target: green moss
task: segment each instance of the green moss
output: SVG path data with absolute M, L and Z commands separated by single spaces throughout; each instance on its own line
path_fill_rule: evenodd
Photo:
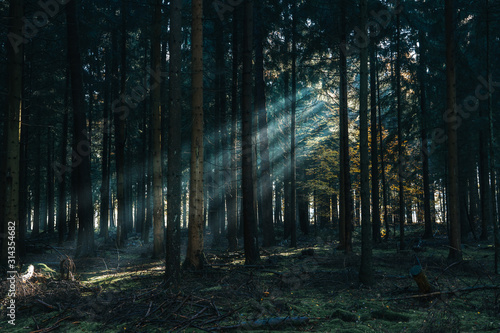
M 386 309 L 379 309 L 381 310 L 376 310 L 371 313 L 372 318 L 377 319 L 381 319 L 389 321 L 400 322 L 406 322 L 410 321 L 410 316 L 400 313 L 396 312 Z

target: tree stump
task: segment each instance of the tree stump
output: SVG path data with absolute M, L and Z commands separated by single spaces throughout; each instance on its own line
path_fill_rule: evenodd
M 410 270 L 410 274 L 417 284 L 420 292 L 424 294 L 430 293 L 431 287 L 425 274 L 421 266 L 419 265 L 414 265 Z

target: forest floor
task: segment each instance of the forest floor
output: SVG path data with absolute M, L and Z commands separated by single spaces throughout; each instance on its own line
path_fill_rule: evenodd
M 261 250 L 261 265 L 245 266 L 243 251 L 229 252 L 223 250 L 223 246 L 206 249 L 206 267 L 200 271 L 183 271 L 181 283 L 169 286 L 164 278 L 164 261 L 150 259 L 151 245 L 142 243 L 137 236 L 129 238 L 126 247 L 119 250 L 99 239 L 95 240 L 98 250 L 95 258 L 75 259 L 75 279 L 62 279 L 58 269 L 63 255 L 74 256 L 74 242 L 66 242 L 62 248 L 46 241 L 37 253 L 30 253 L 25 260 L 23 272 L 32 263 L 35 267 L 35 276 L 27 282 L 18 281 L 16 303 L 16 327 L 7 323 L 5 300 L 1 304 L 0 331 L 41 333 L 46 332 L 233 332 L 243 331 L 266 332 L 271 330 L 284 332 L 301 331 L 324 332 L 500 332 L 500 277 L 493 273 L 494 252 L 491 242 L 471 242 L 463 246 L 464 261 L 454 263 L 447 261 L 448 245 L 446 237 L 438 235 L 432 240 L 419 240 L 417 236 L 422 230 L 408 228 L 408 250 L 398 252 L 396 240 L 385 241 L 375 246 L 373 253 L 374 286 L 366 286 L 359 283 L 358 277 L 360 244 L 356 241 L 359 236 L 355 231 L 354 254 L 348 255 L 336 250 L 336 236 L 330 231 L 323 231 L 319 237 L 307 236 L 299 237 L 299 247 L 291 250 L 284 241 L 278 246 Z M 432 287 L 431 294 L 423 298 L 415 282 L 409 275 L 410 268 L 419 263 L 422 267 Z M 3 296 L 7 294 L 7 283 L 3 278 L 0 291 Z

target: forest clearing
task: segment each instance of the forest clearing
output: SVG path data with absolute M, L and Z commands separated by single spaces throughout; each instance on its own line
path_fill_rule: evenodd
M 371 287 L 360 284 L 358 278 L 359 254 L 346 255 L 335 249 L 334 233 L 330 230 L 321 237 L 300 237 L 297 248 L 278 246 L 261 251 L 261 263 L 250 267 L 244 265 L 244 256 L 241 251 L 229 252 L 216 248 L 208 250 L 204 270 L 184 272 L 182 282 L 169 288 L 165 281 L 164 262 L 147 258 L 152 246 L 141 243 L 140 237 L 131 237 L 124 249 L 119 250 L 111 244 L 103 244 L 97 239 L 97 257 L 75 261 L 75 280 L 61 278 L 58 258 L 75 252 L 70 242 L 57 250 L 48 243 L 38 243 L 42 253 L 28 255 L 26 265 L 35 264 L 35 276 L 19 288 L 17 322 L 15 328 L 8 328 L 8 332 L 237 332 L 243 331 L 262 332 L 415 332 L 498 332 L 500 325 L 499 313 L 500 278 L 493 273 L 492 259 L 494 250 L 485 242 L 472 242 L 464 246 L 464 260 L 450 264 L 447 258 L 447 238 L 437 235 L 433 240 L 423 241 L 417 237 L 421 230 L 410 228 L 408 234 L 415 242 L 409 251 L 396 251 L 397 241 L 387 241 L 374 248 L 374 266 L 377 283 Z M 409 271 L 413 265 L 422 265 L 431 285 L 428 296 L 421 294 Z M 7 324 L 1 320 L 0 329 L 5 329 Z M 355 251 L 359 246 L 359 241 L 354 241 Z M 1 293 L 7 289 L 3 281 Z M 2 318 L 6 310 L 2 306 Z

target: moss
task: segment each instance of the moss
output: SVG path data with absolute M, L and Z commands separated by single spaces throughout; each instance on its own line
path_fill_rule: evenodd
M 410 320 L 410 316 L 400 313 L 396 312 L 386 309 L 379 309 L 381 310 L 376 310 L 371 313 L 372 318 L 377 319 L 381 319 L 389 321 L 400 322 L 409 322 Z
M 352 313 L 342 309 L 337 309 L 335 310 L 334 310 L 330 317 L 333 318 L 338 318 L 346 322 L 355 322 L 358 320 L 358 316 Z

